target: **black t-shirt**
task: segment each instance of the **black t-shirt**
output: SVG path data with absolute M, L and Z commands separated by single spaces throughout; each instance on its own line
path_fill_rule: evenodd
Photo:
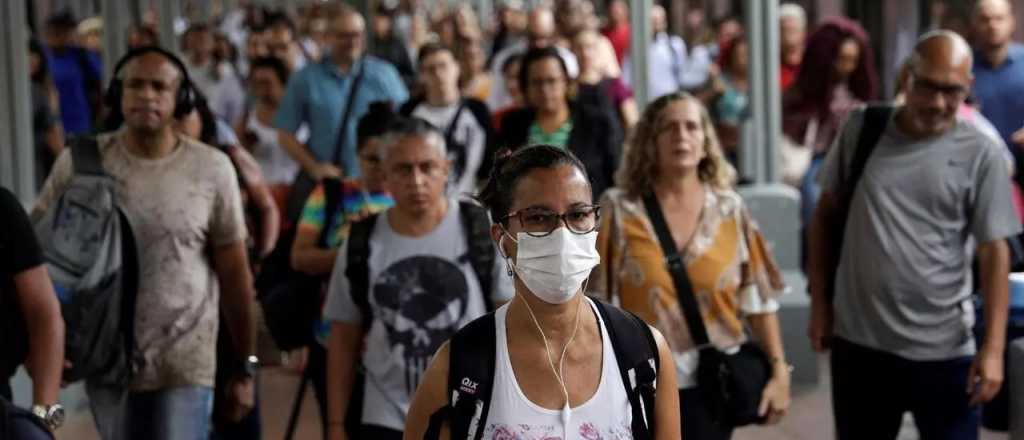
M 13 283 L 12 277 L 19 273 L 37 266 L 43 263 L 40 247 L 36 239 L 33 227 L 26 213 L 17 198 L 8 190 L 0 187 L 0 279 L 3 284 Z
M 4 380 L 11 375 L 24 358 L 27 350 L 27 341 L 20 307 L 14 287 L 14 276 L 43 263 L 41 251 L 29 218 L 16 197 L 7 189 L 0 187 L 0 380 Z

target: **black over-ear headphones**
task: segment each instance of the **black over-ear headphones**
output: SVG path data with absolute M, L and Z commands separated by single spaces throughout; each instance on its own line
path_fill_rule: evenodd
M 104 96 L 104 102 L 108 108 L 115 109 L 117 113 L 121 113 L 121 100 L 123 92 L 123 85 L 120 75 L 123 68 L 133 59 L 146 54 L 155 53 L 162 55 L 170 61 L 179 69 L 182 76 L 175 101 L 174 118 L 179 119 L 192 112 L 195 106 L 196 93 L 187 69 L 182 60 L 169 51 L 157 46 L 146 46 L 130 50 L 117 62 L 108 88 Z

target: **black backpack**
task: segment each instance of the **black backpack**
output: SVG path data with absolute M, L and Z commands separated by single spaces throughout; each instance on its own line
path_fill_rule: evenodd
M 465 326 L 452 337 L 449 344 L 448 404 L 432 416 L 424 439 L 438 439 L 443 421 L 448 420 L 452 439 L 480 439 L 483 435 L 489 411 L 495 369 L 496 347 L 494 313 L 489 313 Z M 648 325 L 638 317 L 626 311 L 595 300 L 595 305 L 605 324 L 619 367 L 619 372 L 632 408 L 632 434 L 634 439 L 641 440 L 653 439 L 655 431 L 655 383 L 659 366 L 658 348 Z
M 485 305 L 488 311 L 493 310 L 493 303 L 489 294 L 493 290 L 492 286 L 493 278 L 492 273 L 495 261 L 495 247 L 490 236 L 490 220 L 486 210 L 473 202 L 467 201 L 459 201 L 460 217 L 465 234 L 468 252 L 463 258 L 469 262 L 479 282 Z M 372 311 L 368 303 L 369 283 L 370 238 L 378 217 L 373 215 L 352 224 L 347 241 L 348 248 L 345 274 L 350 284 L 352 298 L 354 303 L 362 311 L 364 327 L 371 323 Z
M 297 227 L 294 225 L 282 233 L 274 249 L 264 262 L 256 281 L 256 286 L 265 321 L 270 334 L 280 350 L 287 351 L 307 346 L 315 342 L 314 324 L 320 318 L 321 296 L 321 287 L 327 275 L 311 276 L 294 270 L 291 265 L 291 253 Z M 318 246 L 325 249 L 334 218 L 342 201 L 342 182 L 337 179 L 323 179 L 325 198 L 325 219 L 324 226 L 318 239 Z

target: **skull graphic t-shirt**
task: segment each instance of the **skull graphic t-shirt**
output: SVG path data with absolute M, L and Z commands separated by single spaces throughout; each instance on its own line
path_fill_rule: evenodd
M 512 280 L 505 270 L 500 256 L 496 256 L 492 272 L 493 286 L 483 293 L 469 262 L 466 237 L 459 215 L 459 202 L 450 199 L 448 212 L 435 230 L 423 237 L 409 237 L 398 234 L 389 225 L 388 210 L 380 214 L 370 239 L 368 300 L 372 314 L 361 363 L 367 373 L 362 422 L 398 430 L 403 429 L 410 401 L 431 359 L 439 346 L 460 328 L 486 312 L 483 294 L 487 294 L 496 302 L 508 301 L 513 295 Z M 365 318 L 353 301 L 349 281 L 345 275 L 347 245 L 338 254 L 329 289 L 325 313 L 326 320 L 361 325 Z

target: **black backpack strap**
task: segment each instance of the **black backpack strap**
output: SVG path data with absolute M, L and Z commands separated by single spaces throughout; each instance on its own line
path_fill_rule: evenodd
M 95 137 L 89 136 L 80 136 L 72 140 L 71 144 L 72 164 L 74 173 L 82 175 L 99 175 L 103 176 L 107 174 L 102 165 L 102 161 L 98 143 Z
M 451 440 L 474 440 L 482 437 L 488 415 L 493 387 L 496 359 L 496 322 L 494 313 L 489 313 L 468 324 L 454 335 L 449 342 L 449 367 L 448 386 L 449 406 L 441 411 L 447 411 Z
M 347 247 L 345 275 L 350 283 L 350 291 L 354 304 L 361 310 L 364 329 L 368 327 L 372 321 L 372 310 L 369 305 L 369 272 L 370 240 L 378 215 L 372 215 L 351 225 L 347 239 Z
M 321 181 L 324 193 L 324 222 L 317 242 L 319 247 L 326 249 L 332 225 L 337 215 L 342 202 L 342 189 L 343 185 L 341 180 L 336 178 L 326 178 Z
M 848 178 L 841 179 L 842 193 L 844 208 L 848 208 L 854 192 L 859 181 L 863 174 L 867 162 L 885 131 L 894 111 L 894 107 L 887 105 L 870 105 L 865 108 L 863 122 L 854 154 L 850 165 Z M 843 175 L 844 164 L 840 164 L 840 177 Z
M 659 352 L 651 330 L 645 322 L 635 315 L 597 300 L 593 301 L 603 320 L 619 366 L 620 374 L 632 407 L 632 431 L 634 440 L 653 439 L 655 431 L 655 401 L 657 373 L 660 368 Z
M 461 221 L 465 232 L 469 262 L 479 282 L 485 305 L 488 311 L 494 310 L 492 296 L 494 292 L 494 280 L 493 273 L 495 261 L 495 247 L 490 236 L 490 222 L 487 210 L 470 201 L 460 201 L 459 205 Z

